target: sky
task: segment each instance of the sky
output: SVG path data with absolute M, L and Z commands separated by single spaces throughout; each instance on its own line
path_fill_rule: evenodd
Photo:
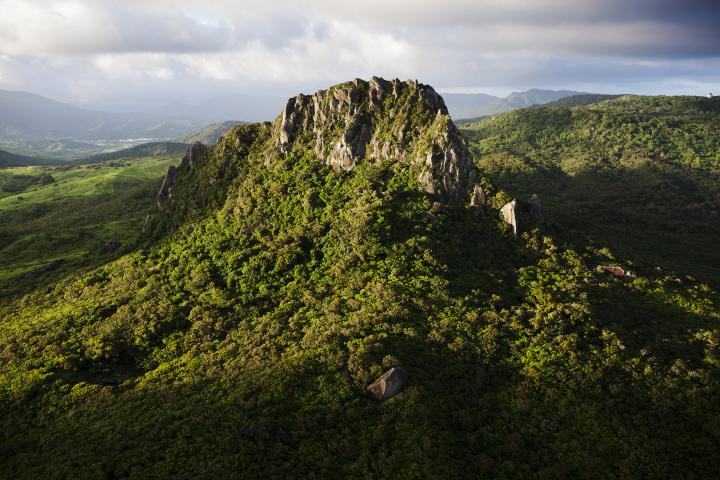
M 124 110 L 165 103 L 200 103 L 212 97 L 233 94 L 292 96 L 300 92 L 309 93 L 339 82 L 376 75 L 388 78 L 417 79 L 443 92 L 483 92 L 498 95 L 534 88 L 567 89 L 604 93 L 673 94 L 720 94 L 720 0 L 252 0 L 0 0 L 0 89 L 29 91 L 78 105 Z

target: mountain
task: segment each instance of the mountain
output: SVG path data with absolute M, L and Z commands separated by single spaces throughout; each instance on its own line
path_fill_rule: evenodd
M 453 118 L 458 119 L 471 119 L 503 113 L 521 108 L 549 103 L 570 96 L 581 95 L 580 92 L 561 90 L 550 90 L 532 89 L 524 92 L 512 92 L 507 98 L 499 98 L 484 94 L 443 94 Z
M 44 140 L 66 139 L 75 140 L 98 140 L 175 138 L 200 127 L 205 123 L 190 116 L 173 117 L 143 113 L 116 113 L 86 110 L 30 93 L 0 90 L 0 141 L 22 143 Z
M 555 101 L 565 97 L 582 94 L 582 92 L 563 90 L 552 90 L 533 89 L 523 92 L 513 92 L 494 107 L 498 113 L 502 113 L 508 111 L 520 108 L 524 108 L 535 105 L 539 105 Z
M 188 144 L 198 142 L 209 145 L 215 145 L 220 137 L 226 134 L 232 127 L 246 123 L 248 122 L 234 121 L 227 121 L 223 122 L 213 123 L 196 131 L 183 136 L 177 139 L 178 142 Z
M 454 119 L 460 119 L 473 118 L 482 116 L 489 106 L 499 102 L 502 98 L 482 93 L 471 94 L 463 93 L 443 93 L 442 95 L 451 114 Z
M 530 108 L 494 117 L 465 128 L 470 140 L 453 124 L 443 99 L 426 84 L 375 79 L 349 82 L 289 99 L 275 121 L 233 127 L 214 148 L 195 143 L 178 165 L 169 167 L 135 249 L 97 269 L 80 269 L 60 281 L 42 283 L 24 296 L 0 300 L 1 477 L 274 478 L 558 478 L 719 477 L 717 455 L 720 378 L 720 297 L 714 276 L 657 265 L 635 269 L 636 244 L 621 251 L 580 229 L 596 220 L 609 227 L 618 206 L 600 187 L 634 196 L 631 184 L 602 178 L 609 163 L 630 170 L 645 163 L 683 165 L 711 177 L 716 170 L 717 106 L 694 99 L 617 99 L 581 107 Z M 646 196 L 653 182 L 659 187 L 645 205 L 631 205 L 619 211 L 620 227 L 642 231 L 667 214 L 672 202 L 657 203 L 670 188 L 671 199 L 692 199 L 699 218 L 717 208 L 716 182 L 687 184 L 683 176 L 676 185 L 649 180 L 639 191 Z M 580 179 L 591 165 L 598 170 L 567 197 L 532 168 Z M 634 206 L 656 216 L 624 225 Z M 526 197 L 535 182 L 549 198 Z M 705 241 L 716 240 L 714 225 L 707 224 Z M 596 203 L 581 189 L 595 183 Z M 577 208 L 562 211 L 562 199 Z

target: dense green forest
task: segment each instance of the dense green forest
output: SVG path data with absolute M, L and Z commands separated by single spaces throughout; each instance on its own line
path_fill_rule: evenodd
M 574 108 L 542 107 L 524 109 L 463 126 L 463 132 L 469 137 L 477 164 L 496 184 L 512 195 L 523 197 L 536 193 L 542 197 L 549 221 L 563 240 L 580 249 L 587 245 L 610 248 L 645 271 L 661 266 L 681 274 L 698 275 L 714 283 L 720 276 L 720 250 L 716 247 L 720 233 L 720 100 L 695 97 L 626 97 Z
M 335 171 L 319 159 L 331 139 L 370 138 L 358 122 L 313 136 L 301 96 L 274 123 L 235 126 L 214 148 L 183 164 L 168 196 L 154 212 L 138 244 L 124 255 L 92 270 L 85 268 L 5 298 L 0 305 L 0 478 L 714 478 L 720 476 L 720 297 L 716 280 L 718 254 L 710 247 L 717 238 L 720 109 L 717 102 L 694 98 L 622 98 L 580 107 L 547 107 L 519 110 L 464 127 L 478 171 L 473 173 L 488 201 L 481 207 L 444 201 L 418 187 L 418 158 L 435 158 L 437 146 L 461 145 L 447 116 L 427 107 L 428 90 L 409 81 L 398 93 L 374 95 L 365 82 L 334 87 L 319 99 L 373 127 L 371 138 L 406 147 L 398 158 L 378 158 L 370 148 L 351 171 Z M 544 221 L 515 239 L 497 213 L 506 200 L 540 193 Z M 381 403 L 366 396 L 368 384 L 394 365 L 408 372 L 404 391 Z M 33 189 L 48 179 L 17 172 L 8 181 Z M 151 191 L 128 189 L 140 206 L 155 202 L 159 178 Z M 617 265 L 636 273 L 621 277 L 597 270 L 597 265 Z M 284 124 L 299 124 L 292 143 L 283 142 Z

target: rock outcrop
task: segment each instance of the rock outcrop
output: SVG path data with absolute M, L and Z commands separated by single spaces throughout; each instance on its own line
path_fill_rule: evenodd
M 370 397 L 377 401 L 383 401 L 388 399 L 400 392 L 404 386 L 407 380 L 407 375 L 404 369 L 400 367 L 393 367 L 377 379 L 370 385 L 367 387 L 367 391 Z
M 533 194 L 528 201 L 514 199 L 503 206 L 500 211 L 500 218 L 512 227 L 513 234 L 516 238 L 519 234 L 542 221 L 542 208 L 538 194 Z
M 636 274 L 630 271 L 626 270 L 619 266 L 615 265 L 597 265 L 596 270 L 599 273 L 605 273 L 610 275 L 618 279 L 632 279 L 637 278 Z
M 478 184 L 476 184 L 473 189 L 471 194 L 470 201 L 470 206 L 480 208 L 486 206 L 487 202 L 486 196 L 484 191 L 482 187 Z
M 431 87 L 414 81 L 386 80 L 374 77 L 369 82 L 358 79 L 323 90 L 309 96 L 301 94 L 288 100 L 284 110 L 275 123 L 273 135 L 275 146 L 285 153 L 290 152 L 298 144 L 306 149 L 311 148 L 319 159 L 332 167 L 336 172 L 353 170 L 361 161 L 382 162 L 390 159 L 404 162 L 416 176 L 419 187 L 445 203 L 465 202 L 476 180 L 476 172 L 468 151 L 467 141 L 452 122 L 442 97 Z
M 500 216 L 502 220 L 511 226 L 512 230 L 514 236 L 517 236 L 519 232 L 518 217 L 518 201 L 514 199 L 506 204 L 500 209 Z
M 157 206 L 162 211 L 164 202 L 170 198 L 172 188 L 175 184 L 180 173 L 186 171 L 194 169 L 210 151 L 208 147 L 199 142 L 195 142 L 185 153 L 179 167 L 169 166 L 160 189 L 157 196 Z

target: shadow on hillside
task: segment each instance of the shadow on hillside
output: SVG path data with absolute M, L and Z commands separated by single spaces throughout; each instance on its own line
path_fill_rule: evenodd
M 477 289 L 487 292 L 503 290 L 508 295 L 512 290 L 505 280 L 510 272 L 515 271 L 515 266 L 521 262 L 515 244 L 507 233 L 497 229 L 497 220 L 490 209 L 477 214 L 465 208 L 441 207 L 412 213 L 408 216 L 406 210 L 407 204 L 418 203 L 426 194 L 419 191 L 400 191 L 387 201 L 387 229 L 382 238 L 384 245 L 392 251 L 393 245 L 405 242 L 414 237 L 419 243 L 419 248 L 429 250 L 434 258 L 445 267 L 434 271 L 448 282 L 451 293 L 458 295 L 465 295 Z
M 676 408 L 676 414 L 659 416 L 647 386 L 639 382 L 619 394 L 600 392 L 606 379 L 597 384 L 569 388 L 550 379 L 540 382 L 524 378 L 520 371 L 504 362 L 513 339 L 509 336 L 498 344 L 497 357 L 481 358 L 471 346 L 450 348 L 439 341 L 397 333 L 382 337 L 369 364 L 390 353 L 407 369 L 409 381 L 402 394 L 380 404 L 365 398 L 363 386 L 335 373 L 339 366 L 322 354 L 302 355 L 300 362 L 274 356 L 257 369 L 234 367 L 232 359 L 224 359 L 225 380 L 201 369 L 194 374 L 195 380 L 160 386 L 152 381 L 135 391 L 106 387 L 89 392 L 81 383 L 76 393 L 58 403 L 59 407 L 36 418 L 35 412 L 15 413 L 12 419 L 0 415 L 5 428 L 0 447 L 4 460 L 0 473 L 17 478 L 82 477 L 113 478 L 136 477 L 188 478 L 354 478 L 363 477 L 404 478 L 450 478 L 512 475 L 525 478 L 544 471 L 542 476 L 576 478 L 586 473 L 635 476 L 650 470 L 716 468 L 702 457 L 714 452 L 705 435 L 689 437 L 677 433 L 700 432 L 700 417 L 684 418 L 682 399 L 669 399 L 665 412 Z M 295 450 L 277 440 L 277 428 L 287 430 L 299 446 Z M 76 396 L 85 389 L 86 398 Z
M 590 244 L 596 248 L 608 247 L 620 259 L 633 262 L 643 273 L 652 271 L 656 267 L 681 275 L 693 275 L 716 286 L 720 275 L 720 251 L 717 247 L 717 240 L 720 236 L 720 185 L 716 176 L 686 169 L 646 167 L 636 169 L 587 171 L 570 176 L 560 172 L 540 172 L 536 174 L 489 174 L 494 182 L 513 196 L 523 198 L 535 193 L 540 194 L 547 223 L 544 228 L 552 235 L 580 251 Z

